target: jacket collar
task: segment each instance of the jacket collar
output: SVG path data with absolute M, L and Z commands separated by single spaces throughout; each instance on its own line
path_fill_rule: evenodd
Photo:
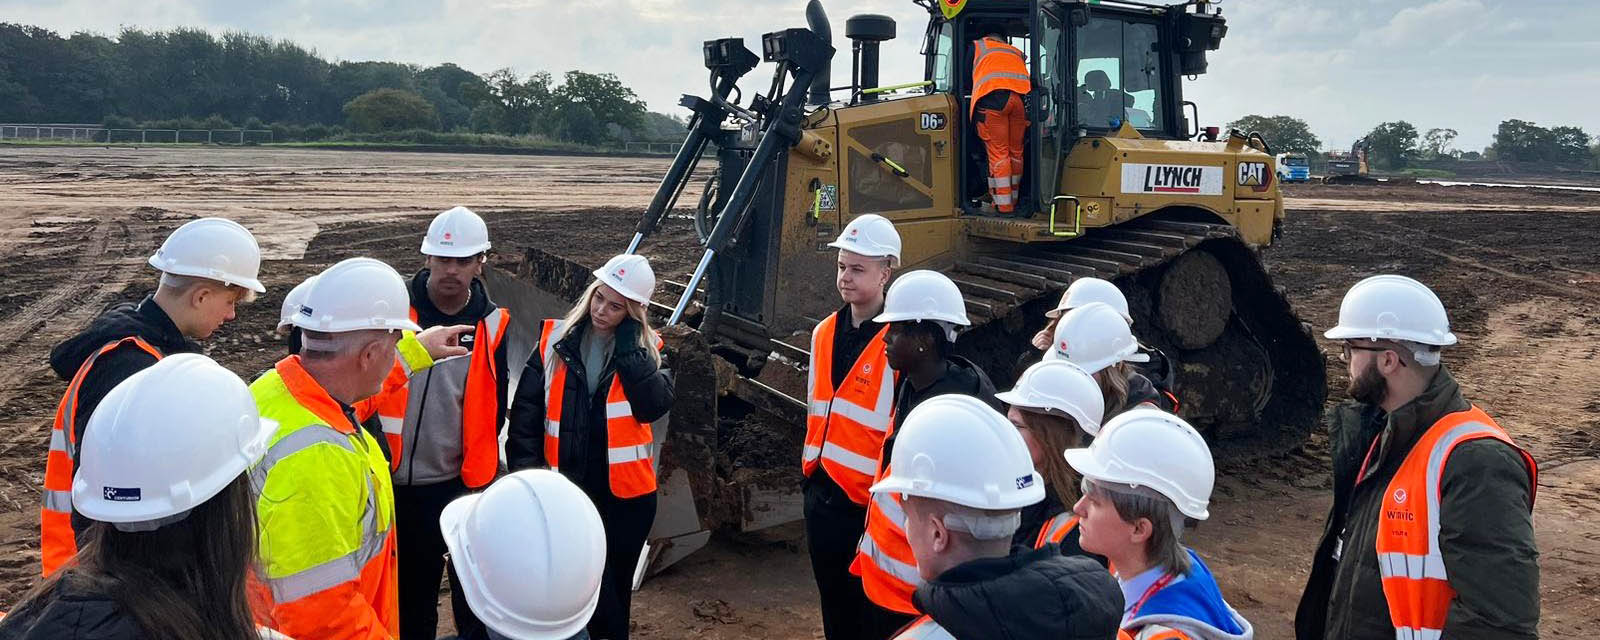
M 156 342 L 166 347 L 187 346 L 198 352 L 199 346 L 185 336 L 166 312 L 157 304 L 152 295 L 144 298 L 136 308 L 136 313 L 153 329 L 158 333 Z
M 1386 425 L 1379 435 L 1379 449 L 1368 467 L 1369 475 L 1380 466 L 1379 462 L 1387 460 L 1391 457 L 1406 455 L 1427 429 L 1447 414 L 1468 409 L 1470 405 L 1461 394 L 1459 386 L 1445 367 L 1441 364 L 1422 393 L 1412 400 L 1386 416 Z
M 355 429 L 342 406 L 339 402 L 332 398 L 304 367 L 300 355 L 291 355 L 275 363 L 274 368 L 297 403 L 321 419 L 329 426 L 345 434 L 355 433 Z

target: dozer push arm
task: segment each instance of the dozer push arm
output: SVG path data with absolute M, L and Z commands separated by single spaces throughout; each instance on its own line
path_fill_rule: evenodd
M 722 106 L 735 88 L 738 80 L 758 65 L 760 59 L 745 47 L 742 38 L 726 38 L 706 42 L 704 46 L 705 66 L 711 71 L 713 100 L 708 100 L 685 94 L 679 103 L 695 112 L 688 125 L 688 133 L 667 173 L 662 180 L 648 208 L 641 218 L 625 253 L 635 254 L 643 240 L 654 232 L 663 218 L 675 205 L 694 170 L 707 144 L 719 131 L 729 112 Z
M 786 76 L 793 76 L 793 81 L 776 104 L 766 110 L 761 137 L 749 162 L 729 196 L 706 243 L 706 249 L 667 324 L 678 324 L 714 256 L 727 248 L 736 229 L 741 227 L 762 176 L 781 151 L 785 150 L 802 140 L 800 124 L 803 104 L 814 76 L 830 64 L 834 49 L 808 29 L 795 28 L 763 35 L 763 53 L 766 60 L 779 63 L 781 67 L 775 75 L 770 93 L 776 94 L 783 86 Z

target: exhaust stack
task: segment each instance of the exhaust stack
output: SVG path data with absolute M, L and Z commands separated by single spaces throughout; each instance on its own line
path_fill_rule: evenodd
M 808 28 L 820 39 L 823 44 L 831 46 L 831 27 L 826 13 L 820 0 L 809 0 L 805 11 Z M 808 106 L 826 106 L 830 101 L 830 85 L 831 75 L 827 67 L 819 70 L 811 83 L 807 102 Z
M 846 36 L 853 41 L 852 84 L 856 93 L 879 87 L 880 43 L 894 39 L 896 35 L 896 23 L 891 17 L 877 14 L 859 14 L 848 19 L 846 23 Z M 877 94 L 858 93 L 862 102 L 873 102 L 878 100 Z

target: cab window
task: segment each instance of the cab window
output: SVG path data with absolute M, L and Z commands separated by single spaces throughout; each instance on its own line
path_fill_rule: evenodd
M 1163 60 L 1158 50 L 1158 30 L 1155 24 L 1130 21 L 1113 17 L 1094 17 L 1079 31 L 1076 43 L 1078 96 L 1077 124 L 1092 129 L 1111 129 L 1119 127 L 1125 119 L 1138 129 L 1159 129 L 1163 120 L 1161 86 Z

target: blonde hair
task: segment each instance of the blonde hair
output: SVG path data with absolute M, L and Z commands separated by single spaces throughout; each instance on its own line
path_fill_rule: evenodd
M 1100 387 L 1104 399 L 1105 415 L 1109 416 L 1119 413 L 1124 409 L 1128 398 L 1129 388 L 1130 366 L 1125 362 L 1119 361 L 1094 374 Z
M 571 309 L 566 313 L 551 340 L 552 345 L 558 343 L 567 336 L 581 323 L 588 323 L 590 302 L 602 284 L 600 280 L 595 280 L 586 289 Z M 657 347 L 659 336 L 650 324 L 648 314 L 644 306 L 636 301 L 625 298 L 627 315 L 641 324 L 640 345 L 646 352 L 655 366 L 659 367 L 661 363 L 660 351 Z
M 1079 476 L 1070 466 L 1061 452 L 1083 446 L 1079 427 L 1075 419 L 1071 417 L 1027 409 L 1018 408 L 1023 422 L 1046 453 L 1043 465 L 1038 470 L 1048 487 L 1054 490 L 1058 499 L 1069 509 L 1079 498 Z
M 183 296 L 196 287 L 203 286 L 213 290 L 226 292 L 237 296 L 237 302 L 247 303 L 254 302 L 257 297 L 256 291 L 217 280 L 195 276 L 188 276 L 163 272 L 160 277 L 157 288 L 170 290 L 174 295 Z

